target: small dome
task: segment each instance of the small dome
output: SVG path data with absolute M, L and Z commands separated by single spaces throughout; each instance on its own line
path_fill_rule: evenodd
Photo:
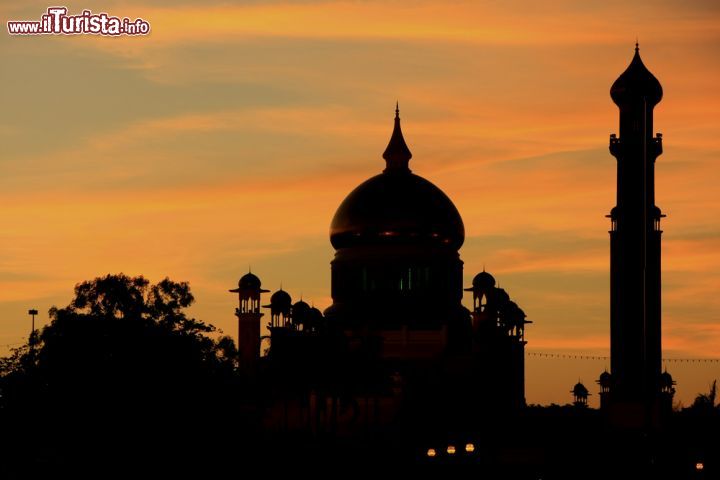
M 238 283 L 238 288 L 245 290 L 259 290 L 261 287 L 261 282 L 259 278 L 255 275 L 251 273 L 247 273 L 241 277 Z
M 510 298 L 507 292 L 502 288 L 495 288 L 493 292 L 492 298 L 494 302 L 498 307 L 502 307 L 509 302 L 510 302 Z
M 648 102 L 649 106 L 653 106 L 660 102 L 663 96 L 663 92 L 661 84 L 651 72 L 644 65 L 640 57 L 639 48 L 636 43 L 635 54 L 629 66 L 618 78 L 613 84 L 610 91 L 611 97 L 616 105 L 621 106 L 636 103 L 644 99 Z
M 604 372 L 600 374 L 598 382 L 601 386 L 610 386 L 611 382 L 611 375 L 606 369 Z
M 661 373 L 659 381 L 661 388 L 668 388 L 672 387 L 675 383 L 671 375 L 666 371 L 663 371 L 665 372 Z
M 651 217 L 654 219 L 658 220 L 664 217 L 664 215 L 659 207 L 655 206 L 654 206 L 652 207 L 651 208 Z
M 315 307 L 311 307 L 308 311 L 306 321 L 306 327 L 312 330 L 317 330 L 322 326 L 323 320 L 323 314 L 319 309 Z
M 292 307 L 293 315 L 300 314 L 305 314 L 309 312 L 310 310 L 310 305 L 305 302 L 301 300 L 292 305 Z
M 485 290 L 489 290 L 495 286 L 496 282 L 493 276 L 484 270 L 475 276 L 472 282 L 473 288 Z
M 301 300 L 292 305 L 292 322 L 296 325 L 303 325 L 307 322 L 310 311 L 310 306 L 304 301 Z
M 286 292 L 281 289 L 274 293 L 271 297 L 270 302 L 270 307 L 277 309 L 289 309 L 292 304 L 291 296 Z
M 589 391 L 587 389 L 581 382 L 578 382 L 573 388 L 572 392 L 574 396 L 581 397 L 586 397 L 589 395 Z

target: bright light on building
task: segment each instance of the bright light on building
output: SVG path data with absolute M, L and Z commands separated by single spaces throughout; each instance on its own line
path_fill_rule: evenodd
M 429 448 L 427 451 L 427 456 L 432 458 L 436 456 L 436 450 L 432 448 Z
M 474 444 L 470 443 L 467 443 L 465 446 L 465 450 L 467 453 L 471 453 L 474 452 L 475 448 Z
M 456 449 L 455 446 L 451 445 L 450 444 L 447 448 L 447 452 L 449 455 L 453 455 L 456 453 Z
M 701 462 L 697 462 L 695 467 L 697 471 L 703 471 L 704 467 L 704 464 Z

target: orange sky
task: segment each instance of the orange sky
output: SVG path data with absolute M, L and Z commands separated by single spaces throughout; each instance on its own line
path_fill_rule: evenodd
M 614 204 L 615 161 L 607 151 L 608 134 L 617 131 L 617 113 L 608 88 L 630 61 L 636 36 L 640 38 L 642 58 L 663 84 L 666 96 L 656 110 L 655 126 L 664 136 L 665 153 L 657 163 L 657 200 L 664 212 L 663 289 L 663 328 L 665 357 L 719 357 L 720 336 L 720 199 L 716 193 L 720 168 L 720 5 L 709 1 L 569 2 L 240 1 L 64 2 L 72 14 L 86 9 L 150 21 L 152 35 L 133 38 L 0 36 L 1 79 L 0 158 L 0 345 L 22 341 L 29 329 L 28 308 L 39 308 L 41 325 L 50 306 L 68 304 L 75 283 L 112 272 L 189 281 L 198 300 L 192 313 L 234 335 L 234 298 L 227 292 L 250 264 L 269 289 L 279 286 L 324 308 L 329 304 L 329 223 L 336 207 L 354 186 L 384 168 L 381 156 L 391 132 L 394 101 L 399 98 L 405 137 L 414 155 L 410 168 L 437 184 L 452 198 L 466 222 L 467 239 L 462 251 L 467 283 L 485 264 L 534 322 L 528 330 L 529 351 L 607 354 L 609 339 L 609 250 L 607 213 Z M 566 402 L 578 377 L 590 385 L 608 362 L 529 359 L 527 366 L 527 395 L 530 403 Z M 678 381 L 678 398 L 686 404 L 720 374 L 720 364 L 671 364 L 667 365 Z M 0 7 L 4 20 L 37 19 L 50 4 L 33 0 Z

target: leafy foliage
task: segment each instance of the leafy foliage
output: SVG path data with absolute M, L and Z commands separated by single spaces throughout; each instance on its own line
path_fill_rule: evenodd
M 717 397 L 717 382 L 716 380 L 711 384 L 710 391 L 706 394 L 698 394 L 690 408 L 693 410 L 700 412 L 711 412 L 714 410 L 718 410 L 720 413 L 720 405 L 718 405 L 716 401 Z
M 40 333 L 36 332 L 27 344 L 13 351 L 11 355 L 0 360 L 0 402 L 6 427 L 20 438 L 32 431 L 33 438 L 24 440 L 47 446 L 56 456 L 60 450 L 64 459 L 85 449 L 93 452 L 98 460 L 109 454 L 105 447 L 112 445 L 116 454 L 132 447 L 136 451 L 154 452 L 152 456 L 171 455 L 183 446 L 195 445 L 194 456 L 214 442 L 206 440 L 228 431 L 228 426 L 206 421 L 211 412 L 229 412 L 238 396 L 239 386 L 236 373 L 237 350 L 231 337 L 211 338 L 213 326 L 188 316 L 185 311 L 195 301 L 188 284 L 167 279 L 151 285 L 143 276 L 133 277 L 120 274 L 101 277 L 76 285 L 74 298 L 65 308 L 50 308 L 50 323 Z M 205 447 L 197 446 L 202 438 Z

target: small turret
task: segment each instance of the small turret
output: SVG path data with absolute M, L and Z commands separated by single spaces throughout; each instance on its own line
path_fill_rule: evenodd
M 587 388 L 579 381 L 573 388 L 570 393 L 572 393 L 574 398 L 574 406 L 582 408 L 588 407 L 587 406 L 588 397 L 590 394 Z
M 239 305 L 234 314 L 238 317 L 238 341 L 239 363 L 240 369 L 245 372 L 251 374 L 255 372 L 260 354 L 260 322 L 263 315 L 260 311 L 260 302 L 261 294 L 269 291 L 262 288 L 260 279 L 250 271 L 239 279 L 238 288 L 229 290 L 232 293 L 237 293 L 239 298 Z
M 290 295 L 286 292 L 281 288 L 272 295 L 270 299 L 270 304 L 262 306 L 265 308 L 269 308 L 271 312 L 271 321 L 270 326 L 274 328 L 281 327 L 287 327 L 291 320 L 292 306 L 292 300 Z

